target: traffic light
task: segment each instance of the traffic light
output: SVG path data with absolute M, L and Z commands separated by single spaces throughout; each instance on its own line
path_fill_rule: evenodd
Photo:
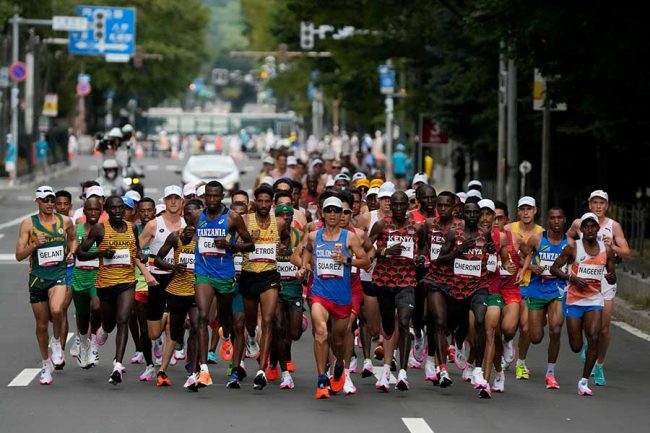
M 106 31 L 106 12 L 100 9 L 94 12 L 93 17 L 93 25 L 92 23 L 93 31 L 93 38 L 98 41 L 103 41 Z
M 306 50 L 310 50 L 314 48 L 314 24 L 311 22 L 307 22 L 301 21 L 300 38 L 300 44 L 301 48 Z

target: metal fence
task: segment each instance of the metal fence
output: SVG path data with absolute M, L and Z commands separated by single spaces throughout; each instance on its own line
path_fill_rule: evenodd
M 639 204 L 624 206 L 620 204 L 612 204 L 610 207 L 610 213 L 611 217 L 619 222 L 622 227 L 631 249 L 635 250 L 640 256 L 644 256 L 645 250 L 645 242 L 647 235 L 648 227 L 646 223 L 648 217 L 649 211 L 647 206 Z

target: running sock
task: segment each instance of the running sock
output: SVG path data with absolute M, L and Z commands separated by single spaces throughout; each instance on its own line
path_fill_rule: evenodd
M 517 359 L 516 364 L 517 366 L 521 365 L 525 366 L 526 365 L 525 360 L 519 359 Z
M 547 366 L 546 377 L 553 376 L 554 376 L 555 363 L 548 363 Z
M 203 372 L 209 373 L 209 370 L 207 364 L 201 364 L 200 367 L 200 371 Z

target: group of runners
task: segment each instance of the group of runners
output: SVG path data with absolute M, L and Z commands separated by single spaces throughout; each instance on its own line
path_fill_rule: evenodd
M 67 308 L 74 301 L 77 332 L 69 350 L 79 366 L 86 369 L 98 365 L 100 348 L 114 332 L 115 348 L 109 382 L 116 385 L 123 381 L 126 345 L 130 332 L 136 349 L 130 363 L 145 365 L 139 380 L 171 387 L 167 369 L 183 359 L 187 373 L 184 388 L 193 392 L 213 384 L 209 364 L 216 362 L 217 346 L 222 359 L 229 362 L 227 388 L 239 389 L 246 376 L 245 358 L 258 359 L 252 387 L 262 389 L 276 379 L 281 389 L 293 389 L 292 344 L 303 336 L 310 319 L 316 370 L 316 398 L 324 399 L 338 393 L 356 394 L 353 375 L 376 378 L 376 390 L 390 392 L 393 371 L 397 372 L 394 389 L 408 391 L 415 369 L 423 372 L 424 380 L 444 388 L 453 382 L 448 366 L 453 363 L 482 399 L 505 390 L 505 370 L 514 363 L 515 377 L 523 381 L 531 376 L 525 360 L 531 343 L 540 344 L 548 331 L 548 361 L 545 377 L 546 389 L 559 389 L 556 371 L 562 327 L 565 321 L 571 349 L 582 354 L 584 364 L 577 387 L 580 395 L 591 395 L 590 375 L 596 385 L 606 385 L 603 367 L 609 341 L 612 301 L 616 292 L 615 264 L 631 253 L 619 223 L 607 217 L 609 194 L 599 189 L 589 195 L 589 211 L 569 224 L 564 210 L 552 207 L 543 226 L 536 225 L 536 199 L 526 196 L 517 201 L 516 220 L 511 222 L 506 204 L 482 197 L 482 183 L 471 180 L 466 193 L 436 192 L 423 174 L 416 175 L 411 189 L 399 192 L 392 183 L 360 173 L 323 179 L 317 174 L 306 175 L 304 194 L 299 180 L 283 177 L 287 167 L 280 167 L 275 177 L 262 176 L 250 199 L 246 191 L 231 192 L 226 207 L 224 187 L 215 180 L 202 185 L 167 186 L 160 201 L 131 192 L 123 196 L 106 196 L 101 187 L 91 180 L 83 184 L 83 207 L 73 212 L 71 194 L 41 185 L 34 194 L 38 212 L 21 223 L 15 259 L 30 259 L 29 297 L 36 322 L 36 333 L 42 360 L 40 384 L 52 384 L 52 371 L 64 368 L 68 327 Z M 358 347 L 364 355 L 357 360 Z M 373 358 L 383 365 L 374 367 Z

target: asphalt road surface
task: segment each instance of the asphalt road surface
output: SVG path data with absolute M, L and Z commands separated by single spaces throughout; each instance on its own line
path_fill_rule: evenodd
M 632 432 L 647 431 L 650 402 L 650 372 L 647 367 L 650 356 L 650 337 L 630 333 L 615 325 L 606 370 L 608 385 L 602 388 L 593 386 L 594 397 L 578 397 L 576 386 L 581 370 L 579 356 L 570 352 L 565 337 L 556 373 L 562 389 L 550 392 L 544 388 L 546 341 L 530 350 L 528 363 L 533 373 L 529 381 L 515 381 L 513 370 L 506 373 L 506 393 L 493 395 L 492 400 L 480 400 L 470 385 L 461 382 L 459 372 L 451 365 L 453 387 L 440 389 L 423 380 L 423 370 L 409 370 L 410 391 L 381 394 L 374 389 L 374 378 L 363 379 L 358 375 L 352 376 L 359 392 L 353 396 L 336 396 L 326 402 L 313 399 L 316 379 L 310 330 L 294 347 L 294 358 L 297 370 L 294 375 L 295 390 L 280 390 L 277 382 L 272 382 L 262 391 L 252 390 L 252 377 L 257 369 L 254 360 L 245 361 L 249 375 L 239 390 L 226 390 L 226 363 L 221 361 L 211 369 L 214 385 L 197 393 L 185 392 L 182 387 L 185 378 L 182 363 L 170 368 L 171 388 L 156 388 L 153 384 L 137 381 L 144 366 L 126 364 L 127 370 L 123 383 L 116 387 L 108 384 L 112 358 L 114 333 L 100 352 L 100 365 L 90 370 L 81 370 L 67 353 L 65 370 L 54 372 L 54 384 L 40 387 L 37 379 L 40 362 L 26 285 L 28 266 L 13 259 L 19 219 L 34 211 L 31 189 L 0 193 L 0 273 L 3 279 L 0 294 L 0 422 L 1 433 L 45 431 L 51 433 L 206 431 L 213 432 L 409 432 L 413 433 L 508 432 Z M 179 161 L 145 159 L 147 195 L 158 198 L 166 184 L 178 179 L 172 169 Z M 79 196 L 78 184 L 83 180 L 96 177 L 95 161 L 88 157 L 78 160 L 79 170 L 51 182 L 54 188 L 77 186 L 72 195 Z M 250 189 L 260 161 L 247 161 L 248 172 L 242 179 L 242 185 Z M 130 340 L 126 356 L 130 358 L 134 347 Z M 72 305 L 69 314 L 72 332 L 74 324 Z

